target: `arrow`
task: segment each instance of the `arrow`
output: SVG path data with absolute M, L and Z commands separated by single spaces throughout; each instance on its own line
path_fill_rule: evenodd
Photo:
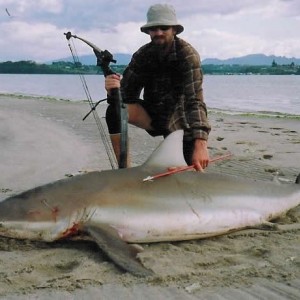
M 175 174 L 181 172 L 189 170 L 194 169 L 194 165 L 189 165 L 191 166 L 186 166 L 177 168 L 173 170 L 169 170 L 169 171 L 151 176 L 149 176 L 143 179 L 143 182 L 150 181 L 151 181 L 158 178 Z M 232 154 L 228 154 L 214 158 L 209 161 L 210 163 L 225 159 L 226 159 L 232 156 Z

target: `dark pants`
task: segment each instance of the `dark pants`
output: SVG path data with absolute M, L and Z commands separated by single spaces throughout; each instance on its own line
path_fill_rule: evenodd
M 192 141 L 183 141 L 183 152 L 185 160 L 187 164 L 188 165 L 192 165 L 192 157 L 194 149 L 195 142 L 194 140 Z

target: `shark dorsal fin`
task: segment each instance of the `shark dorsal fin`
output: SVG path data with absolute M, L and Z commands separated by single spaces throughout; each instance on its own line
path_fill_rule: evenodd
M 183 152 L 183 130 L 177 130 L 169 135 L 156 149 L 144 164 L 144 167 L 151 168 L 160 168 L 165 169 L 163 168 L 182 166 L 186 166 L 186 163 L 184 159 Z

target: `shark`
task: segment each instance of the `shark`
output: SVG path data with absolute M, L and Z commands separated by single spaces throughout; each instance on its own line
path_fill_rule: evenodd
M 271 181 L 260 181 L 211 172 L 188 171 L 162 177 L 152 181 L 143 181 L 147 176 L 163 172 L 168 168 L 186 166 L 182 151 L 183 132 L 179 129 L 168 136 L 142 165 L 126 169 L 95 171 L 63 179 L 11 196 L 0 203 L 0 235 L 8 238 L 38 240 L 49 242 L 77 236 L 87 236 L 95 241 L 98 245 L 118 267 L 137 276 L 153 276 L 153 271 L 145 267 L 138 258 L 139 248 L 134 244 L 201 239 L 221 235 L 235 231 L 267 224 L 300 204 L 300 175 L 294 184 L 281 184 Z

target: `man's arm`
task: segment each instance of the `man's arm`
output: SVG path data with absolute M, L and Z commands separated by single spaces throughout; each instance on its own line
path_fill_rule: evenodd
M 192 162 L 196 170 L 200 171 L 207 167 L 209 162 L 209 155 L 207 147 L 207 142 L 209 133 L 211 129 L 209 122 L 208 122 L 206 105 L 203 98 L 203 88 L 202 90 L 203 75 L 201 67 L 200 58 L 198 54 L 195 49 L 195 52 L 187 58 L 188 64 L 186 64 L 187 69 L 185 71 L 185 97 L 186 105 L 185 103 L 187 121 L 192 131 L 192 137 L 195 142 L 194 146 L 194 150 L 192 158 Z
M 207 147 L 207 141 L 205 140 L 199 139 L 195 139 L 195 143 L 194 150 L 192 158 L 192 163 L 197 171 L 201 171 L 207 167 L 209 162 L 209 155 Z

